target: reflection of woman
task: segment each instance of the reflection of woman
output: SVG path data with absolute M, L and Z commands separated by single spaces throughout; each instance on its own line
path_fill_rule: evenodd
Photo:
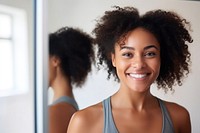
M 188 111 L 183 107 L 175 103 L 164 101 L 154 96 L 150 92 L 150 87 L 155 81 L 159 88 L 163 88 L 166 92 L 173 89 L 174 84 L 182 85 L 182 78 L 188 75 L 189 69 L 190 55 L 186 42 L 191 43 L 192 41 L 191 37 L 186 27 L 189 23 L 180 17 L 176 13 L 160 10 L 150 11 L 140 17 L 137 9 L 130 7 L 123 8 L 117 7 L 112 11 L 106 11 L 104 16 L 102 17 L 94 30 L 96 37 L 96 42 L 98 45 L 98 55 L 100 59 L 100 64 L 106 64 L 108 72 L 108 79 L 112 75 L 120 82 L 120 88 L 116 93 L 102 102 L 75 113 L 71 120 L 68 130 L 68 133 L 96 133 L 100 132 L 109 133 L 134 133 L 174 133 L 172 132 L 191 133 L 191 128 L 190 119 Z
M 91 69 L 91 63 L 94 57 L 92 42 L 92 38 L 87 34 L 77 29 L 69 28 L 65 27 L 60 29 L 56 32 L 49 35 L 49 74 L 50 72 L 49 81 L 49 86 L 52 87 L 54 93 L 53 102 L 49 109 L 49 133 L 66 133 L 69 121 L 73 113 L 78 110 L 78 106 L 74 98 L 72 90 L 73 85 L 77 86 L 81 86 L 85 82 L 87 74 Z

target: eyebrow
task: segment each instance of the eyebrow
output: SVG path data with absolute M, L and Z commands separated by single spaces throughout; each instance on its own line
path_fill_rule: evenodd
M 120 50 L 126 49 L 131 50 L 135 50 L 135 48 L 133 47 L 126 46 L 122 46 L 121 45 Z M 149 48 L 154 48 L 158 50 L 160 49 L 156 46 L 154 45 L 149 45 L 145 47 L 144 50 L 151 49 Z

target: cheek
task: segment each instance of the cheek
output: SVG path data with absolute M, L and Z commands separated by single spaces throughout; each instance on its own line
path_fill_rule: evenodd
M 120 74 L 126 73 L 125 72 L 128 67 L 128 63 L 122 60 L 118 61 L 120 60 L 117 61 L 116 59 L 116 68 L 118 76 L 120 77 Z

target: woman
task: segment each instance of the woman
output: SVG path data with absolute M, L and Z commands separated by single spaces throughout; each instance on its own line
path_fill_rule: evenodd
M 53 33 L 49 34 L 49 85 L 53 90 L 54 94 L 53 98 L 53 102 L 49 108 L 49 133 L 66 133 L 68 126 L 69 121 L 73 113 L 78 110 L 78 106 L 74 98 L 73 91 L 72 92 L 73 87 L 81 87 L 84 83 L 86 79 L 87 75 L 91 70 L 91 64 L 93 60 L 94 56 L 92 43 L 92 39 L 89 35 L 82 31 L 78 29 L 64 27 Z
M 189 73 L 190 55 L 187 43 L 191 43 L 192 39 L 186 27 L 189 23 L 175 13 L 161 10 L 150 11 L 141 16 L 136 8 L 130 7 L 121 8 L 116 6 L 114 11 L 106 11 L 104 15 L 97 24 L 93 32 L 96 34 L 96 42 L 98 46 L 98 56 L 101 64 L 106 64 L 108 73 L 108 79 L 112 74 L 120 84 L 119 90 L 113 95 L 109 97 L 102 102 L 75 113 L 72 118 L 69 125 L 68 132 L 69 133 L 119 133 L 191 133 L 191 126 L 189 112 L 183 107 L 175 103 L 164 101 L 154 96 L 150 92 L 150 88 L 153 83 L 157 83 L 158 87 L 164 89 L 167 93 L 168 89 L 173 91 L 173 85 L 177 84 L 182 86 L 182 79 Z

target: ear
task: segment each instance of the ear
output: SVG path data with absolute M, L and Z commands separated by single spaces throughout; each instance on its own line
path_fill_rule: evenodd
M 115 68 L 116 66 L 115 54 L 113 53 L 111 53 L 111 56 L 112 64 Z
M 50 59 L 51 64 L 55 67 L 59 65 L 60 63 L 60 59 L 56 56 L 51 56 Z

